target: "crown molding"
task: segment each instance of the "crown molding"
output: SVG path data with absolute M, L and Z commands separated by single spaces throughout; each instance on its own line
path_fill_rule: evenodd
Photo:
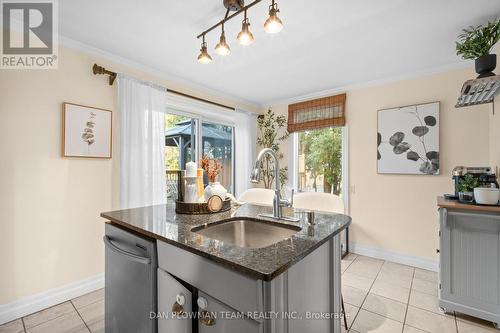
M 312 93 L 302 95 L 295 97 L 277 100 L 269 101 L 261 106 L 266 109 L 275 105 L 290 104 L 309 100 L 346 92 L 366 88 L 384 85 L 418 78 L 462 69 L 471 68 L 471 64 L 464 61 L 459 61 L 446 65 L 424 70 L 416 71 L 396 76 L 359 83 L 327 89 Z
M 135 69 L 154 76 L 167 80 L 175 85 L 177 84 L 187 87 L 195 92 L 205 93 L 213 96 L 217 98 L 224 98 L 221 100 L 229 100 L 230 103 L 243 104 L 252 107 L 256 111 L 262 109 L 262 104 L 249 100 L 244 99 L 218 90 L 209 88 L 200 84 L 191 81 L 178 76 L 143 64 L 101 49 L 59 34 L 59 44 L 70 49 L 77 50 L 90 55 L 102 58 L 115 63 Z M 234 105 L 235 108 L 241 108 L 241 105 Z M 170 87 L 175 90 L 175 87 Z
M 94 56 L 102 58 L 115 63 L 120 64 L 169 81 L 175 84 L 183 85 L 195 91 L 215 96 L 217 98 L 224 96 L 224 100 L 229 99 L 229 101 L 246 105 L 253 108 L 253 112 L 261 113 L 274 105 L 290 104 L 340 93 L 371 87 L 389 84 L 447 72 L 471 67 L 470 63 L 463 61 L 458 61 L 442 66 L 435 67 L 430 69 L 415 71 L 400 75 L 358 83 L 326 89 L 316 92 L 301 95 L 289 98 L 272 100 L 261 103 L 245 99 L 214 89 L 201 85 L 178 76 L 143 64 L 84 43 L 62 35 L 59 35 L 59 43 L 64 46 Z M 242 108 L 235 104 L 235 108 Z

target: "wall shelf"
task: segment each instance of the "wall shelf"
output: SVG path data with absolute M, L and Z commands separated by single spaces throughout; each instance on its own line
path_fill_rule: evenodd
M 456 105 L 455 106 L 456 108 L 482 104 L 489 103 L 493 102 L 494 98 L 500 91 L 500 75 L 493 76 L 482 78 L 469 80 L 464 83 L 459 97 Z

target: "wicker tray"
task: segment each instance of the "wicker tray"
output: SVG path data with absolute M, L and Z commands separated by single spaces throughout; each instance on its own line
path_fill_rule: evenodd
M 221 210 L 216 212 L 210 211 L 207 203 L 190 203 L 182 202 L 177 200 L 176 203 L 176 210 L 175 208 L 176 213 L 181 214 L 197 215 L 204 214 L 210 214 L 223 212 L 227 211 L 231 209 L 231 200 L 227 197 L 223 202 Z

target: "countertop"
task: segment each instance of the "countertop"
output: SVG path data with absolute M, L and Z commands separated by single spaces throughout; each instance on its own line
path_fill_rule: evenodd
M 311 226 L 304 220 L 305 214 L 299 210 L 285 209 L 285 215 L 295 215 L 301 218 L 301 222 L 274 222 L 302 227 L 301 231 L 290 237 L 268 247 L 254 249 L 235 246 L 191 232 L 192 228 L 209 223 L 228 219 L 234 217 L 240 217 L 257 218 L 261 220 L 270 220 L 265 218 L 257 217 L 261 213 L 272 213 L 272 208 L 268 207 L 246 204 L 238 208 L 233 207 L 230 211 L 215 214 L 199 215 L 175 214 L 175 205 L 167 204 L 101 213 L 101 216 L 111 222 L 141 234 L 173 245 L 209 259 L 248 276 L 266 281 L 270 281 L 350 225 L 351 217 L 341 214 L 334 214 L 315 212 L 316 226 Z
M 441 196 L 437 196 L 437 205 L 442 208 L 462 210 L 468 210 L 485 212 L 489 212 L 500 213 L 500 206 L 493 206 L 483 205 L 469 204 L 461 203 L 456 200 L 449 200 Z

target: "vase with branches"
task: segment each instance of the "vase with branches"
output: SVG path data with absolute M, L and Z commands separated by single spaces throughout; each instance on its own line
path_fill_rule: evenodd
M 218 176 L 221 171 L 222 171 L 223 167 L 221 163 L 218 159 L 208 157 L 207 155 L 204 155 L 200 161 L 200 165 L 201 167 L 205 172 L 210 183 L 212 183 L 216 182 Z
M 280 150 L 280 144 L 288 138 L 289 134 L 286 129 L 287 121 L 286 117 L 282 115 L 276 115 L 270 108 L 264 115 L 260 115 L 257 119 L 257 125 L 260 133 L 257 139 L 257 143 L 260 148 L 268 148 L 272 149 L 280 160 L 283 159 L 283 154 Z M 261 163 L 261 178 L 266 189 L 270 189 L 277 175 L 275 175 L 273 161 L 269 156 L 266 156 Z M 279 180 L 281 188 L 285 184 L 288 178 L 288 167 L 282 167 L 279 171 Z
M 200 161 L 200 167 L 204 170 L 209 182 L 204 191 L 205 200 L 207 200 L 211 197 L 215 195 L 219 196 L 224 201 L 226 197 L 227 191 L 217 180 L 218 175 L 219 175 L 223 168 L 221 162 L 217 159 L 213 157 L 213 152 L 211 152 L 207 155 L 205 154 Z

